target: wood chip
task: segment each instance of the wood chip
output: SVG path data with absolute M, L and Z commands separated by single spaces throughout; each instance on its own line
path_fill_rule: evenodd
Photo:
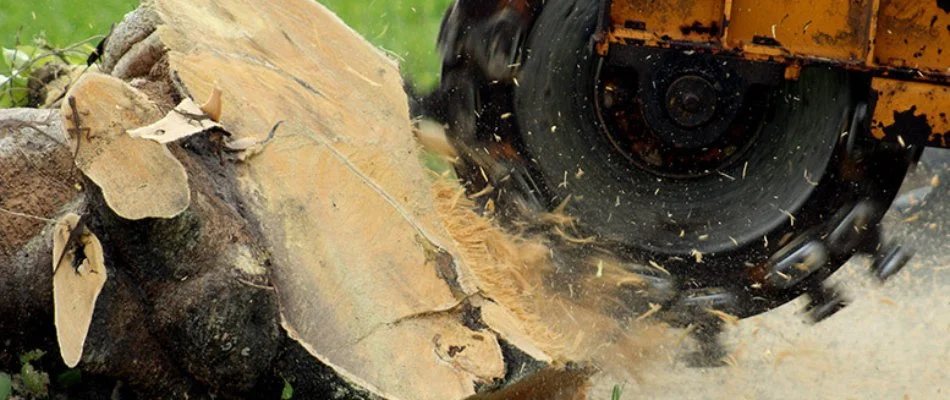
M 97 299 L 107 279 L 107 273 L 104 262 L 104 252 L 98 238 L 83 225 L 78 227 L 80 216 L 72 213 L 63 217 L 59 222 L 54 232 L 53 245 L 53 286 L 54 320 L 60 352 L 65 364 L 71 368 L 76 366 L 81 358 L 86 337 L 90 328 Z M 70 239 L 75 228 L 80 230 L 79 239 L 71 243 Z
M 190 99 L 186 98 L 182 101 L 162 119 L 151 124 L 127 131 L 131 137 L 153 140 L 161 144 L 165 144 L 180 140 L 212 128 L 221 128 L 220 124 L 214 122 L 213 117 L 205 114 L 199 106 Z

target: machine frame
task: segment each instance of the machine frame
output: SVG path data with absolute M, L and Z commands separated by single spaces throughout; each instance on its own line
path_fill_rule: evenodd
M 878 139 L 903 144 L 950 148 L 950 31 L 950 2 L 929 0 L 793 0 L 770 2 L 765 7 L 759 0 L 680 0 L 674 1 L 600 0 L 603 18 L 596 36 L 596 51 L 606 57 L 626 46 L 643 46 L 712 53 L 716 55 L 785 65 L 785 79 L 797 80 L 803 65 L 823 64 L 851 70 L 868 72 L 872 75 L 871 134 Z

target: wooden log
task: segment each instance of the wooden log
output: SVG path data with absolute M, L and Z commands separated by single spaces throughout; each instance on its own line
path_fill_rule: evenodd
M 620 360 L 627 364 L 646 358 L 665 334 L 641 330 L 642 310 L 627 307 L 639 281 L 608 253 L 588 252 L 582 240 L 555 257 L 548 240 L 513 237 L 476 212 L 460 187 L 427 171 L 420 162 L 420 148 L 413 138 L 407 100 L 396 64 L 345 26 L 335 15 L 313 1 L 153 0 L 128 15 L 109 39 L 101 73 L 87 73 L 74 84 L 57 111 L 36 111 L 27 121 L 51 121 L 45 134 L 23 126 L 0 142 L 0 163 L 3 180 L 1 205 L 10 212 L 0 215 L 0 265 L 15 271 L 0 277 L 0 314 L 17 316 L 17 323 L 0 326 L 18 350 L 30 347 L 29 336 L 51 338 L 50 221 L 69 211 L 85 216 L 88 228 L 101 240 L 110 277 L 98 299 L 80 368 L 121 380 L 146 397 L 275 395 L 286 378 L 314 398 L 336 392 L 351 398 L 433 399 L 488 398 L 583 398 L 593 373 Z M 221 92 L 221 113 L 212 112 L 220 126 L 167 144 L 127 134 L 175 112 L 199 126 L 208 115 L 183 114 L 172 109 L 182 100 L 201 102 Z M 14 155 L 34 147 L 31 140 L 45 143 L 25 158 Z M 41 182 L 47 168 L 56 179 Z M 0 114 L 0 124 L 14 118 Z

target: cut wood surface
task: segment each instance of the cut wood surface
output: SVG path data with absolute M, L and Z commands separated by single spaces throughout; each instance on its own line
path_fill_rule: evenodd
M 280 393 L 286 379 L 302 398 L 475 399 L 557 399 L 606 398 L 615 385 L 639 384 L 637 392 L 647 397 L 679 387 L 677 356 L 684 333 L 651 323 L 655 305 L 644 303 L 642 277 L 629 271 L 652 267 L 626 264 L 608 252 L 589 251 L 582 237 L 553 249 L 550 239 L 512 234 L 478 211 L 459 184 L 425 169 L 413 134 L 407 100 L 396 63 L 356 34 L 327 9 L 311 0 L 152 0 L 128 15 L 107 42 L 101 72 L 86 72 L 58 102 L 59 110 L 22 110 L 0 113 L 0 127 L 16 133 L 0 137 L 0 266 L 13 272 L 0 274 L 0 315 L 13 315 L 18 324 L 0 324 L 0 332 L 21 348 L 43 344 L 53 331 L 53 222 L 70 211 L 83 216 L 103 247 L 108 276 L 97 301 L 78 365 L 85 371 L 121 380 L 146 397 L 246 397 Z M 664 376 L 669 387 L 651 393 L 639 378 L 655 373 L 657 362 L 676 371 Z M 551 214 L 554 228 L 569 227 L 572 221 Z M 220 113 L 216 106 L 194 107 L 210 98 L 220 100 Z M 175 127 L 174 141 L 163 138 L 167 127 Z M 0 363 L 14 363 L 12 356 L 0 354 Z M 730 329 L 750 330 L 742 321 Z
M 101 243 L 81 222 L 81 216 L 70 213 L 57 222 L 53 238 L 53 253 L 52 257 L 54 314 L 57 337 L 63 360 L 68 367 L 75 367 L 80 361 L 97 299 L 107 279 L 107 271 L 104 264 L 104 255 Z
M 206 98 L 216 86 L 223 94 L 222 125 L 237 141 L 248 136 L 263 141 L 274 124 L 286 120 L 264 152 L 236 168 L 240 187 L 268 242 L 285 328 L 313 354 L 352 380 L 381 395 L 396 398 L 460 398 L 474 393 L 475 383 L 489 383 L 504 376 L 503 359 L 494 334 L 465 327 L 458 309 L 465 296 L 475 292 L 457 271 L 465 265 L 455 256 L 454 244 L 436 214 L 428 190 L 429 182 L 419 161 L 419 151 L 409 132 L 408 105 L 396 65 L 351 31 L 323 7 L 307 1 L 290 1 L 280 4 L 233 1 L 157 1 L 156 10 L 167 24 L 158 28 L 161 41 L 169 46 L 169 62 L 193 97 Z M 447 350 L 451 347 L 467 349 L 456 354 Z M 482 342 L 472 342 L 473 335 L 481 335 Z
M 266 150 L 238 168 L 239 183 L 270 241 L 285 327 L 317 357 L 381 394 L 398 398 L 457 398 L 472 394 L 476 385 L 504 377 L 503 360 L 497 345 L 473 346 L 464 341 L 453 343 L 464 331 L 495 344 L 499 334 L 541 359 L 585 362 L 609 354 L 635 362 L 649 346 L 639 346 L 640 330 L 626 322 L 638 316 L 618 313 L 617 296 L 626 288 L 612 283 L 623 280 L 623 269 L 612 263 L 599 291 L 569 282 L 579 276 L 594 277 L 598 259 L 572 273 L 558 273 L 543 242 L 525 242 L 506 235 L 473 212 L 471 203 L 462 201 L 436 211 L 431 180 L 419 162 L 418 146 L 411 137 L 407 102 L 395 64 L 356 35 L 325 9 L 308 1 L 288 2 L 284 5 L 199 1 L 184 3 L 163 0 L 156 3 L 162 20 L 170 22 L 158 29 L 161 41 L 170 47 L 169 62 L 193 97 L 206 98 L 216 86 L 223 92 L 222 125 L 237 138 L 252 137 L 260 140 L 276 121 L 286 121 Z M 477 293 L 502 308 L 483 315 L 485 328 L 466 326 L 461 312 Z M 453 354 L 444 350 L 453 346 L 467 350 Z
M 165 146 L 159 143 L 130 136 L 126 131 L 153 122 L 161 117 L 160 109 L 143 93 L 117 78 L 97 73 L 89 73 L 78 79 L 61 106 L 62 117 L 69 136 L 77 167 L 102 190 L 103 197 L 113 211 L 124 219 L 137 220 L 147 218 L 172 218 L 188 208 L 190 198 L 187 175 L 183 167 Z
M 307 0 L 272 2 L 155 0 L 130 14 L 108 42 L 103 69 L 120 78 L 89 72 L 74 85 L 59 106 L 76 164 L 96 187 L 91 201 L 93 224 L 107 239 L 107 262 L 131 263 L 129 274 L 148 295 L 161 293 L 162 300 L 151 300 L 156 333 L 222 328 L 211 322 L 175 323 L 193 302 L 163 294 L 195 290 L 155 279 L 154 274 L 168 274 L 201 283 L 199 297 L 212 296 L 228 278 L 213 275 L 235 270 L 259 288 L 274 288 L 282 328 L 315 358 L 359 388 L 382 397 L 397 399 L 453 399 L 498 389 L 549 364 L 548 376 L 571 376 L 556 388 L 559 397 L 572 398 L 582 394 L 596 358 L 611 354 L 632 362 L 644 356 L 635 314 L 621 309 L 617 296 L 630 291 L 622 268 L 605 256 L 563 269 L 555 263 L 546 241 L 514 237 L 476 213 L 459 186 L 426 170 L 420 162 L 420 147 L 413 137 L 406 96 L 396 63 L 353 32 L 324 7 Z M 164 134 L 158 119 L 192 115 L 171 109 L 183 98 L 201 102 L 219 91 L 222 111 L 215 117 L 221 128 L 165 145 L 154 140 Z M 218 387 L 224 376 L 184 349 L 171 349 L 171 358 L 184 357 L 188 374 Z M 606 263 L 606 278 L 594 283 L 590 278 Z M 225 245 L 225 237 L 241 237 L 246 246 Z M 244 142 L 255 144 L 253 153 L 239 154 Z

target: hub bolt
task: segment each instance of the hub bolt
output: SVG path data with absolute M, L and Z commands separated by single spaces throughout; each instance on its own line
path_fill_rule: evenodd
M 709 122 L 716 113 L 717 94 L 712 84 L 703 77 L 692 75 L 688 75 L 679 78 L 670 85 L 666 95 L 666 109 L 673 121 L 684 128 L 694 128 Z

